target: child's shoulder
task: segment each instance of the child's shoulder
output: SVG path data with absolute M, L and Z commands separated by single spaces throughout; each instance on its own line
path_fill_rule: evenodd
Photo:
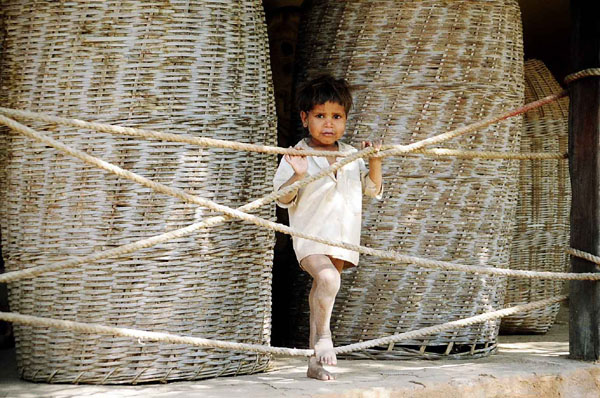
M 310 148 L 307 143 L 306 140 L 306 138 L 301 138 L 294 146 L 294 148 Z
M 346 144 L 340 141 L 338 141 L 339 148 L 340 152 L 357 152 L 358 150 L 352 146 L 348 144 Z

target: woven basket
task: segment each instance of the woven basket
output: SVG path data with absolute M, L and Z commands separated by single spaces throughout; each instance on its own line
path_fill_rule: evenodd
M 569 264 L 565 248 L 569 241 L 569 213 L 571 195 L 567 160 L 530 160 L 521 163 L 519 188 L 520 192 L 517 209 L 515 231 L 510 260 L 510 268 L 543 271 L 564 272 L 568 270 Z M 568 145 L 568 97 L 529 112 L 525 115 L 522 133 L 521 152 L 566 152 Z M 553 297 L 561 293 L 564 281 L 508 278 L 505 306 L 512 306 Z M 501 333 L 545 333 L 553 324 L 560 307 L 559 303 L 539 310 L 517 314 L 503 319 L 501 323 Z M 543 63 L 538 60 L 530 60 L 525 63 L 525 97 L 527 102 L 534 101 L 563 90 Z
M 134 1 L 70 2 L 4 1 L 3 10 L 7 30 L 0 70 L 2 105 L 57 115 L 170 132 L 273 145 L 276 140 L 276 123 L 263 10 L 260 1 Z M 229 223 L 122 257 L 98 262 L 10 284 L 10 304 L 13 311 L 26 314 L 256 344 L 269 344 L 273 233 L 248 224 Z M 161 194 L 93 168 L 35 142 L 3 130 L 3 168 L 7 177 L 2 186 L 2 241 L 7 270 L 16 270 L 59 261 L 126 244 L 202 220 L 215 213 Z M 23 378 L 34 381 L 86 383 L 132 383 L 192 379 L 263 371 L 271 358 L 267 355 L 149 342 L 143 344 L 126 338 L 91 335 L 16 325 L 17 364 Z M 270 192 L 276 160 L 273 156 L 122 137 L 70 128 L 33 124 L 61 141 L 154 180 L 235 207 Z M 273 207 L 267 206 L 254 213 L 262 217 L 274 219 Z
M 355 105 L 350 115 L 344 140 L 358 147 L 361 140 L 382 137 L 385 144 L 408 144 L 500 113 L 523 103 L 522 39 L 520 13 L 516 1 L 414 1 L 315 1 L 304 22 L 298 54 L 301 61 L 299 83 L 324 72 L 346 78 L 354 88 Z M 384 162 L 385 195 L 381 202 L 364 200 L 362 244 L 428 258 L 489 267 L 505 266 L 508 261 L 517 192 L 518 167 L 514 161 L 494 160 L 437 159 L 413 156 L 388 158 Z M 452 321 L 499 308 L 503 305 L 505 279 L 460 272 L 444 272 L 362 256 L 358 267 L 343 274 L 342 286 L 334 307 L 332 329 L 336 346 Z M 352 354 L 355 358 L 395 359 L 405 357 L 471 357 L 489 354 L 496 346 L 498 323 L 493 321 L 453 331 Z M 514 118 L 478 132 L 452 141 L 447 146 L 455 149 L 510 151 L 518 150 L 521 120 Z M 300 329 L 293 344 L 307 344 L 308 329 Z M 307 305 L 305 296 L 296 309 L 306 319 Z M 302 295 L 309 289 L 305 282 Z

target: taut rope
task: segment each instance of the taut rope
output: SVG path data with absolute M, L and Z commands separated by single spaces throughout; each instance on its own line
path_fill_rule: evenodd
M 185 143 L 201 146 L 275 154 L 283 154 L 313 156 L 326 156 L 346 157 L 349 153 L 334 151 L 300 150 L 291 148 L 285 148 L 245 143 L 202 137 L 195 137 L 188 134 L 180 134 L 166 133 L 145 129 L 141 129 L 53 116 L 35 112 L 0 107 L 0 113 L 16 119 L 24 119 L 90 129 L 96 131 L 108 133 L 133 136 L 146 139 Z M 443 142 L 455 137 L 469 133 L 544 105 L 567 94 L 564 91 L 494 117 L 469 125 L 408 145 L 384 145 L 381 152 L 371 156 L 380 156 L 405 155 L 412 152 L 417 152 L 423 155 L 436 157 L 449 156 L 473 159 L 477 158 L 488 159 L 558 159 L 565 158 L 566 154 L 556 153 L 512 153 L 489 151 L 471 151 L 453 150 L 440 148 L 415 150 L 415 149 Z
M 128 337 L 142 341 L 154 341 L 170 343 L 181 343 L 201 347 L 253 352 L 287 356 L 301 356 L 310 357 L 315 353 L 313 349 L 294 349 L 282 347 L 274 347 L 255 344 L 237 343 L 171 334 L 145 331 L 134 329 L 105 326 L 97 324 L 68 321 L 4 312 L 0 312 L 0 319 L 17 324 L 35 326 L 47 327 L 90 334 L 97 334 Z M 396 334 L 377 339 L 335 348 L 336 354 L 343 354 L 365 349 L 376 346 L 398 342 L 403 340 L 414 339 L 428 335 L 497 319 L 520 312 L 529 311 L 540 308 L 565 300 L 567 296 L 556 297 L 516 306 L 434 326 L 409 332 Z
M 163 139 L 200 145 L 272 153 L 286 153 L 317 156 L 346 156 L 315 176 L 308 176 L 286 188 L 235 209 L 189 194 L 182 190 L 165 186 L 63 144 L 7 117 L 0 115 L 0 122 L 13 130 L 78 158 L 83 161 L 137 182 L 152 189 L 226 214 L 170 232 L 81 258 L 60 263 L 1 274 L 0 282 L 12 281 L 104 258 L 113 257 L 157 244 L 176 237 L 187 235 L 200 228 L 216 225 L 233 217 L 281 232 L 332 245 L 401 262 L 412 263 L 426 267 L 507 276 L 531 278 L 600 280 L 600 273 L 557 273 L 468 266 L 404 255 L 391 251 L 384 251 L 323 239 L 305 234 L 282 225 L 245 213 L 270 202 L 336 170 L 348 163 L 367 156 L 386 156 L 416 152 L 439 156 L 481 156 L 482 152 L 441 149 L 428 150 L 424 148 L 476 130 L 559 99 L 568 93 L 564 91 L 526 105 L 513 111 L 408 145 L 388 146 L 380 153 L 373 146 L 352 154 L 315 151 L 302 151 L 200 138 L 85 122 L 79 120 L 52 117 L 0 107 L 0 113 L 26 118 L 121 134 L 126 134 L 153 139 Z M 313 350 L 301 350 L 213 340 L 99 325 L 37 317 L 13 313 L 0 312 L 0 320 L 27 325 L 43 326 L 83 332 L 132 337 L 137 339 L 189 344 L 197 346 L 268 353 L 279 355 L 313 356 Z M 335 348 L 336 353 L 340 354 L 419 337 L 430 334 L 500 318 L 519 312 L 537 309 L 565 300 L 567 296 L 558 296 L 431 327 L 368 341 Z M 490 158 L 524 158 L 549 159 L 564 158 L 565 154 L 508 154 L 488 153 Z M 600 67 L 577 72 L 564 79 L 567 84 L 584 77 L 600 75 Z M 570 247 L 568 253 L 600 265 L 600 258 Z
M 563 273 L 507 269 L 465 265 L 443 261 L 431 260 L 414 256 L 403 255 L 394 251 L 373 249 L 363 246 L 325 239 L 298 231 L 291 228 L 226 206 L 220 205 L 210 200 L 189 194 L 182 190 L 161 184 L 90 155 L 83 151 L 72 148 L 11 119 L 0 115 L 0 123 L 5 124 L 13 130 L 18 132 L 77 158 L 87 163 L 139 183 L 156 191 L 176 197 L 186 202 L 201 205 L 235 218 L 241 219 L 272 230 L 330 245 L 403 263 L 420 265 L 424 267 L 465 272 L 471 272 L 490 275 L 532 278 L 537 278 L 567 280 L 600 280 L 600 273 Z M 334 164 L 341 165 L 346 164 L 377 151 L 374 147 L 369 147 L 344 158 Z M 434 137 L 421 141 L 436 142 L 454 137 L 444 132 L 439 139 Z M 0 281 L 6 281 L 11 277 L 15 278 L 8 273 L 0 276 Z M 415 143 L 409 150 L 416 150 L 427 144 Z M 306 180 L 314 180 L 318 175 L 306 177 Z M 302 180 L 286 188 L 291 188 L 295 185 L 306 181 Z

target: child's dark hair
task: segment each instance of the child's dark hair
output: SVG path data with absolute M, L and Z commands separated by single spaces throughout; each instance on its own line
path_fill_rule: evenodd
M 347 116 L 352 106 L 352 97 L 349 85 L 344 79 L 336 79 L 330 75 L 322 75 L 303 84 L 298 91 L 296 101 L 299 111 L 309 112 L 314 106 L 323 104 L 327 102 L 333 102 L 338 103 L 343 106 Z

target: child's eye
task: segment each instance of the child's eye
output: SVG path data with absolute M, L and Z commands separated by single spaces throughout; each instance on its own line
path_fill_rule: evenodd
M 322 118 L 325 116 L 322 114 L 318 114 L 314 116 L 317 118 Z
M 335 116 L 334 114 L 334 119 L 341 119 L 341 115 L 337 114 Z

